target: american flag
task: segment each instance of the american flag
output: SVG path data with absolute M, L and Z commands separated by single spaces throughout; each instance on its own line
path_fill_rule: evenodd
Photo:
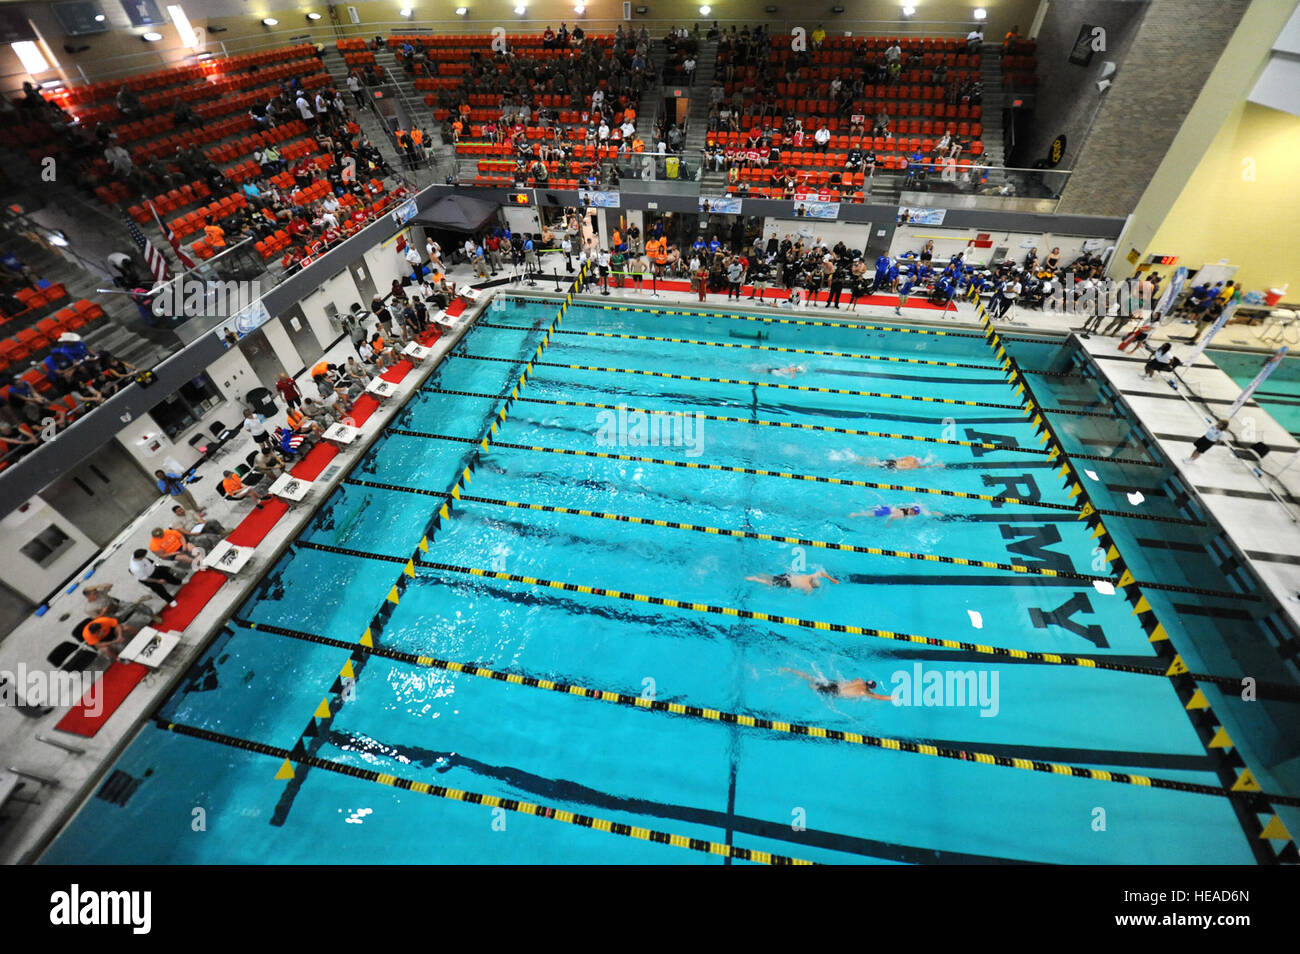
M 178 237 L 173 229 L 163 223 L 152 203 L 148 202 L 148 206 L 158 227 L 171 246 L 177 258 L 185 269 L 191 269 L 195 268 L 195 263 L 183 249 Z
M 147 238 L 132 219 L 123 211 L 123 217 L 131 237 L 143 255 L 148 268 L 154 277 L 156 284 L 166 281 L 168 269 L 165 257 Z

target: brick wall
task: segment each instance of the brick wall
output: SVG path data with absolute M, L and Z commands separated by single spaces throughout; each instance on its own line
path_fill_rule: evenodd
M 1116 62 L 1121 69 L 1150 0 L 1052 0 L 1036 36 L 1039 85 L 1035 96 L 1033 117 L 1015 145 L 1014 155 L 1008 165 L 1030 167 L 1037 160 L 1046 157 L 1053 139 L 1060 134 L 1066 135 L 1067 149 L 1059 164 L 1061 169 L 1074 169 L 1100 96 L 1094 85 L 1104 61 Z M 1095 51 L 1087 66 L 1068 61 L 1079 31 L 1083 24 L 1104 29 L 1105 51 Z
M 1152 0 L 1076 161 L 1073 174 L 1062 196 L 1060 212 L 1123 216 L 1133 211 L 1249 4 L 1249 0 Z

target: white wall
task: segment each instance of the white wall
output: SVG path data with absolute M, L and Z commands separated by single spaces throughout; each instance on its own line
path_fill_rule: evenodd
M 1068 264 L 1081 254 L 1084 241 L 1092 240 L 1082 236 L 1069 236 L 1050 233 L 992 232 L 975 229 L 958 229 L 921 225 L 903 225 L 896 228 L 890 247 L 890 256 L 896 256 L 906 251 L 919 252 L 928 240 L 934 240 L 935 261 L 944 260 L 967 247 L 968 241 L 980 234 L 987 234 L 993 246 L 989 248 L 971 249 L 966 259 L 986 264 L 995 249 L 1006 246 L 1008 257 L 1022 260 L 1031 245 L 1037 246 L 1040 261 L 1055 247 L 1060 247 L 1062 264 Z M 1112 244 L 1106 240 L 1102 246 Z M 1021 248 L 1023 242 L 1030 243 Z
M 325 305 L 332 303 L 340 314 L 346 314 L 353 303 L 359 302 L 366 309 L 370 305 L 369 296 L 364 296 L 360 293 L 350 272 L 345 270 L 324 283 L 320 287 L 303 298 L 299 303 L 308 322 L 319 343 L 322 353 L 342 332 L 341 326 L 337 326 L 325 315 Z M 294 367 L 313 364 L 317 355 L 301 355 L 302 361 Z M 379 276 L 375 276 L 377 289 L 386 290 L 391 281 L 391 276 L 380 285 Z M 370 271 L 370 266 L 365 264 L 366 271 Z
M 297 369 L 303 367 L 309 356 L 300 356 L 280 318 L 274 318 L 264 323 L 261 328 L 268 342 L 283 366 L 291 374 Z
M 409 267 L 397 250 L 397 241 L 399 236 L 405 236 L 408 242 L 417 240 L 414 229 L 409 228 L 398 233 L 385 242 L 365 253 L 362 259 L 366 262 L 376 288 L 381 294 L 387 292 L 393 280 L 399 278 L 405 280 L 410 274 Z M 423 241 L 419 241 L 417 248 L 423 255 Z M 367 307 L 370 302 L 363 302 Z M 341 311 L 347 309 L 345 304 Z
M 502 207 L 502 211 L 506 225 L 510 228 L 512 233 L 539 234 L 541 230 L 538 213 L 535 208 L 506 205 Z
M 232 347 L 205 369 L 208 375 L 226 399 L 242 406 L 244 395 L 254 388 L 262 386 L 254 370 L 238 347 Z M 244 414 L 240 410 L 239 417 Z
M 867 223 L 847 223 L 809 218 L 781 219 L 768 217 L 764 221 L 763 239 L 765 243 L 775 230 L 779 241 L 784 240 L 790 234 L 793 242 L 801 229 L 810 230 L 813 239 L 820 235 L 828 247 L 832 247 L 842 240 L 848 249 L 864 250 L 871 236 L 871 225 Z
M 44 597 L 98 552 L 98 546 L 40 497 L 36 495 L 28 501 L 25 512 L 18 508 L 0 520 L 0 543 L 6 555 L 0 562 L 0 580 L 34 602 Z M 21 552 L 21 548 L 50 525 L 55 525 L 73 541 L 60 556 L 44 568 Z
M 167 469 L 166 461 L 170 458 L 179 465 L 178 469 L 188 468 L 202 457 L 200 452 L 188 444 L 189 438 L 199 431 L 210 437 L 209 426 L 219 420 L 228 426 L 239 422 L 244 411 L 227 402 L 221 402 L 209 410 L 193 425 L 179 433 L 174 441 L 168 438 L 150 415 L 142 415 L 118 433 L 115 439 L 141 466 L 151 479 L 155 469 Z M 155 435 L 148 441 L 141 440 L 145 434 Z

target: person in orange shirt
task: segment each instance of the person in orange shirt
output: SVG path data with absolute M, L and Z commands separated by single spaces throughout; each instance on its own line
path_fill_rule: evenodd
M 156 527 L 151 530 L 151 538 L 149 542 L 149 549 L 156 557 L 164 561 L 186 565 L 201 566 L 204 551 L 187 542 L 179 530 Z
M 226 245 L 224 229 L 216 223 L 215 217 L 210 215 L 206 217 L 204 229 L 205 237 L 209 245 L 216 249 L 225 248 Z
M 220 484 L 223 492 L 230 499 L 250 499 L 255 501 L 255 509 L 262 509 L 264 505 L 260 493 L 255 487 L 246 487 L 239 476 L 232 471 L 228 470 L 223 472 L 223 479 Z
M 632 141 L 632 150 L 634 154 L 639 154 L 644 152 L 645 148 L 644 142 L 638 137 L 634 137 Z
M 86 643 L 112 660 L 116 660 L 121 650 L 138 629 L 122 625 L 116 617 L 102 616 L 90 620 L 82 630 L 81 637 Z

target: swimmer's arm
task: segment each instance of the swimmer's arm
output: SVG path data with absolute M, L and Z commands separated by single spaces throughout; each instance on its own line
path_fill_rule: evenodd
M 892 701 L 892 695 L 881 694 L 868 690 L 866 693 L 867 697 L 877 700 L 886 701 Z
M 749 576 L 745 578 L 746 580 L 770 586 L 772 577 L 765 575 L 762 576 Z

